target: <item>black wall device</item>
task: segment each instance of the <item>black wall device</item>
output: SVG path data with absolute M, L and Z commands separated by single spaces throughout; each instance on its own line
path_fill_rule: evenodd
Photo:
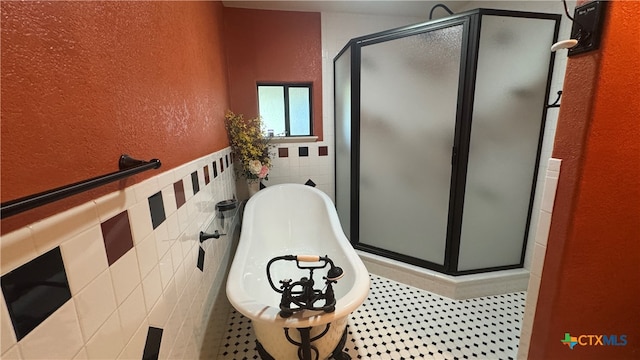
M 606 1 L 593 1 L 576 7 L 574 15 L 573 24 L 571 32 L 571 38 L 578 40 L 578 44 L 574 47 L 568 50 L 568 56 L 574 55 L 597 49 L 599 48 Z

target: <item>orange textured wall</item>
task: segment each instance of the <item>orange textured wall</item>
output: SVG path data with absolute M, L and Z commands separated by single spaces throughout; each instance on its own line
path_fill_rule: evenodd
M 628 359 L 640 357 L 640 237 L 640 102 L 637 97 L 640 92 L 640 22 L 636 19 L 640 11 L 640 2 L 614 1 L 608 4 L 601 50 L 569 58 L 553 156 L 562 159 L 562 163 L 529 354 L 529 359 Z M 575 346 L 573 350 L 560 342 L 566 332 L 573 336 L 588 335 L 618 335 L 627 335 L 627 346 Z
M 109 1 L 57 2 L 2 2 L 1 87 L 1 196 L 2 202 L 116 171 L 118 157 L 124 153 L 140 159 L 160 158 L 163 165 L 159 170 L 152 170 L 123 181 L 2 220 L 3 233 L 136 182 L 228 146 L 223 123 L 224 112 L 229 107 L 223 37 L 223 8 L 221 2 L 113 2 Z
M 225 8 L 224 13 L 229 75 L 229 89 L 231 108 L 234 112 L 243 114 L 247 117 L 255 117 L 258 113 L 257 93 L 256 82 L 311 82 L 313 86 L 313 110 L 314 132 L 322 141 L 322 68 L 321 19 L 319 13 L 274 11 L 232 8 Z

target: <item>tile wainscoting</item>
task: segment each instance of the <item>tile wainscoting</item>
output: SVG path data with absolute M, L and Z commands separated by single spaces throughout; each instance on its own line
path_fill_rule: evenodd
M 143 182 L 113 193 L 7 234 L 1 238 L 1 253 L 2 294 L 0 307 L 2 359 L 65 359 L 198 358 L 219 352 L 210 344 L 217 345 L 224 330 L 211 325 L 224 323 L 229 310 L 224 297 L 224 277 L 231 258 L 232 243 L 239 233 L 236 218 L 224 236 L 199 243 L 198 232 L 211 228 L 215 213 L 215 202 L 235 197 L 236 191 L 230 149 L 226 148 L 160 174 Z
M 536 234 L 534 248 L 535 249 L 532 257 L 531 272 L 527 291 L 528 295 L 526 300 L 521 337 L 517 359 L 526 359 L 529 351 L 533 324 L 536 311 L 537 304 L 541 279 L 547 247 L 547 242 L 551 224 L 551 219 L 553 210 L 562 160 L 554 158 L 549 158 L 546 171 L 539 214 L 536 227 Z
M 311 185 L 326 193 L 334 201 L 334 178 L 333 159 L 334 155 L 328 141 L 306 143 L 275 143 L 272 157 L 273 167 L 271 168 L 268 181 L 262 182 L 266 187 L 284 183 L 294 183 Z

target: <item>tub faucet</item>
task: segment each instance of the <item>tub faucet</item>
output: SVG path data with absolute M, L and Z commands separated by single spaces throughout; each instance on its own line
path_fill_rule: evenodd
M 282 294 L 281 300 L 279 305 L 280 309 L 279 315 L 284 318 L 289 317 L 298 311 L 305 310 L 312 310 L 323 311 L 329 313 L 335 311 L 336 300 L 332 284 L 335 284 L 344 275 L 344 271 L 340 267 L 336 267 L 333 262 L 328 256 L 302 255 L 285 255 L 276 257 L 270 260 L 267 265 L 267 277 L 270 285 L 274 291 Z M 295 261 L 299 269 L 309 270 L 309 277 L 302 277 L 298 282 L 291 279 L 286 279 L 279 281 L 280 287 L 275 286 L 271 277 L 270 268 L 273 263 L 280 260 L 289 261 Z M 328 264 L 330 268 L 324 278 L 326 290 L 323 292 L 319 289 L 314 289 L 313 270 L 325 268 Z M 320 262 L 320 265 L 310 265 L 304 266 L 300 264 L 305 262 Z M 319 302 L 325 301 L 323 305 L 314 305 Z
M 206 233 L 202 231 L 200 231 L 199 235 L 199 239 L 200 243 L 202 243 L 206 240 L 212 238 L 218 239 L 221 235 L 225 235 L 227 234 L 222 234 L 217 230 L 215 230 L 213 234 Z

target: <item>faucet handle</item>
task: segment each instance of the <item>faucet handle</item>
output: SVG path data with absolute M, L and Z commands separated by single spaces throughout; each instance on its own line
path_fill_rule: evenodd
M 296 258 L 297 261 L 302 262 L 319 262 L 321 259 L 321 257 L 317 255 L 297 255 Z
M 227 235 L 225 234 L 220 234 L 218 230 L 215 230 L 213 234 L 204 233 L 203 231 L 200 231 L 199 235 L 199 239 L 200 243 L 202 243 L 206 240 L 212 238 L 218 239 L 221 235 Z
M 282 279 L 284 280 L 280 280 L 279 283 L 282 284 L 280 288 L 282 289 L 286 289 L 289 288 L 292 281 L 292 279 Z

